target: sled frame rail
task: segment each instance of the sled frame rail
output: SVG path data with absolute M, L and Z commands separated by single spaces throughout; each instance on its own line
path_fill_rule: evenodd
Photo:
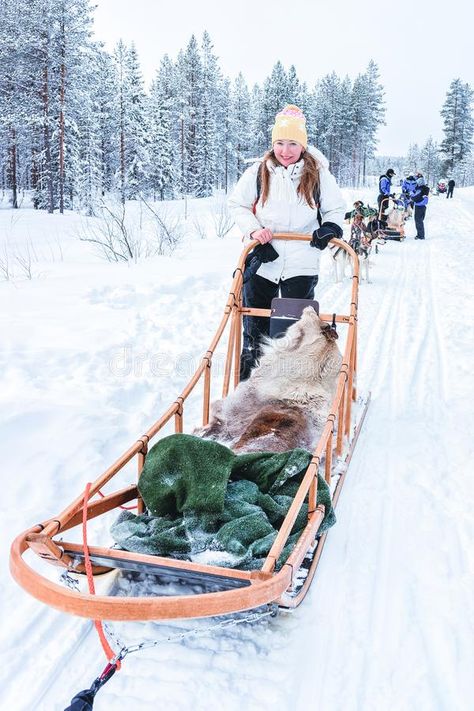
M 324 507 L 317 504 L 317 477 L 321 467 L 326 482 L 330 483 L 335 464 L 350 438 L 352 403 L 356 398 L 358 285 L 359 281 L 359 260 L 353 249 L 344 240 L 332 239 L 332 243 L 350 255 L 353 271 L 349 314 L 318 314 L 321 320 L 347 325 L 347 336 L 335 393 L 323 431 L 302 481 L 271 548 L 260 570 L 250 571 L 226 568 L 96 546 L 88 546 L 92 560 L 94 573 L 98 574 L 115 567 L 136 570 L 156 570 L 158 575 L 178 576 L 184 580 L 222 582 L 226 589 L 203 594 L 147 597 L 121 597 L 92 595 L 67 589 L 36 572 L 24 559 L 24 554 L 30 549 L 43 559 L 68 571 L 80 573 L 84 571 L 84 551 L 82 546 L 55 537 L 80 524 L 84 506 L 89 520 L 136 499 L 139 514 L 145 509 L 136 484 L 95 500 L 91 499 L 136 456 L 138 479 L 144 466 L 150 442 L 173 417 L 175 434 L 183 432 L 186 401 L 199 382 L 203 382 L 202 424 L 207 424 L 209 420 L 213 355 L 225 331 L 229 330 L 221 396 L 228 396 L 232 377 L 234 387 L 238 384 L 243 316 L 270 316 L 270 310 L 242 307 L 243 274 L 247 255 L 258 244 L 252 241 L 243 251 L 233 275 L 233 279 L 222 317 L 212 341 L 187 385 L 159 419 L 102 474 L 90 486 L 89 500 L 85 503 L 83 491 L 56 517 L 36 525 L 17 536 L 11 547 L 10 568 L 13 576 L 24 589 L 42 602 L 65 612 L 93 619 L 140 620 L 214 616 L 251 609 L 270 602 L 282 601 L 286 591 L 291 590 L 295 574 L 315 540 L 324 515 Z M 306 525 L 282 569 L 274 570 L 304 501 L 308 503 L 308 519 Z M 310 241 L 310 235 L 279 233 L 273 239 Z

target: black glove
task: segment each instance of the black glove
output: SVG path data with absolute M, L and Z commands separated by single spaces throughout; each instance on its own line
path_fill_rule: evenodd
M 257 256 L 262 263 L 271 262 L 277 259 L 279 255 L 271 243 L 266 243 L 257 245 L 251 253 L 255 256 Z
M 258 244 L 247 256 L 245 262 L 245 268 L 243 278 L 243 282 L 246 283 L 257 271 L 263 262 L 264 263 L 271 262 L 278 258 L 279 254 L 269 242 L 264 244 Z
M 338 238 L 342 237 L 343 231 L 339 225 L 331 222 L 325 222 L 317 229 L 313 233 L 310 245 L 319 249 L 322 250 L 326 248 L 330 240 L 335 237 Z

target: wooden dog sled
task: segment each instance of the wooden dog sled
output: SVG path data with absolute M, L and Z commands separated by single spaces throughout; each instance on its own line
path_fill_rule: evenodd
M 391 224 L 391 216 L 386 217 L 384 213 L 385 209 L 389 207 L 390 201 L 391 198 L 383 198 L 380 203 L 377 223 L 371 222 L 371 228 L 372 234 L 384 240 L 401 241 L 405 239 L 404 221 L 399 221 L 397 225 Z M 394 205 L 397 203 L 394 199 Z M 387 226 L 383 226 L 385 222 Z
M 238 384 L 242 315 L 270 316 L 270 310 L 243 308 L 242 303 L 242 287 L 245 258 L 256 243 L 244 249 L 235 272 L 223 316 L 210 345 L 188 385 L 158 420 L 118 460 L 72 501 L 62 512 L 18 535 L 11 547 L 10 565 L 11 573 L 19 585 L 40 601 L 62 611 L 96 620 L 149 620 L 208 617 L 252 609 L 270 603 L 293 609 L 304 599 L 314 575 L 327 534 L 317 537 L 325 507 L 316 505 L 318 470 L 331 486 L 333 506 L 337 502 L 369 401 L 356 405 L 357 323 L 359 268 L 357 254 L 343 241 L 333 239 L 334 244 L 347 252 L 353 263 L 352 289 L 347 314 L 320 313 L 321 320 L 339 324 L 346 329 L 343 359 L 337 382 L 337 389 L 321 436 L 305 474 L 268 555 L 259 570 L 242 570 L 131 552 L 120 549 L 67 541 L 63 536 L 70 530 L 131 502 L 136 502 L 139 513 L 145 510 L 136 483 L 116 490 L 99 499 L 92 498 L 131 461 L 135 459 L 139 477 L 147 455 L 149 444 L 174 418 L 174 431 L 181 434 L 189 395 L 201 384 L 203 388 L 202 407 L 202 423 L 207 424 L 209 420 L 211 381 L 214 377 L 213 358 L 217 345 L 226 338 L 226 354 L 221 390 L 224 397 Z M 183 585 L 184 594 L 149 594 L 138 596 L 95 595 L 63 586 L 50 575 L 43 574 L 44 563 L 31 559 L 34 555 L 67 573 L 84 574 L 88 557 L 96 580 L 106 572 L 115 571 L 119 575 L 138 573 L 157 578 L 165 589 L 167 580 L 173 582 L 172 591 L 176 591 L 176 581 Z M 275 566 L 304 501 L 309 505 L 307 523 L 286 561 L 278 571 Z M 308 235 L 278 234 L 275 239 L 310 240 Z M 358 422 L 353 414 L 358 409 Z

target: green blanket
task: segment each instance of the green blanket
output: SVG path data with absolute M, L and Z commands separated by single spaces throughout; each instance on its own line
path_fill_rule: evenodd
M 311 454 L 302 448 L 280 453 L 251 453 L 238 455 L 219 443 L 184 434 L 175 434 L 162 439 L 149 451 L 139 482 L 139 489 L 147 509 L 147 514 L 135 515 L 128 511 L 122 512 L 110 530 L 117 544 L 126 550 L 190 560 L 228 567 L 251 569 L 260 567 L 269 551 L 311 459 Z M 324 504 L 326 513 L 318 533 L 325 531 L 336 522 L 329 490 L 323 478 L 319 475 L 317 503 Z M 278 565 L 283 564 L 307 521 L 307 507 L 305 503 L 300 511 Z

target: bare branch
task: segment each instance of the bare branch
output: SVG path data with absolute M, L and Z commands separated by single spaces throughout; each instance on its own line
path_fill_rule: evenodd
M 216 234 L 218 238 L 223 238 L 232 228 L 234 224 L 227 206 L 226 200 L 222 198 L 216 198 L 215 205 L 213 212 L 213 220 Z

